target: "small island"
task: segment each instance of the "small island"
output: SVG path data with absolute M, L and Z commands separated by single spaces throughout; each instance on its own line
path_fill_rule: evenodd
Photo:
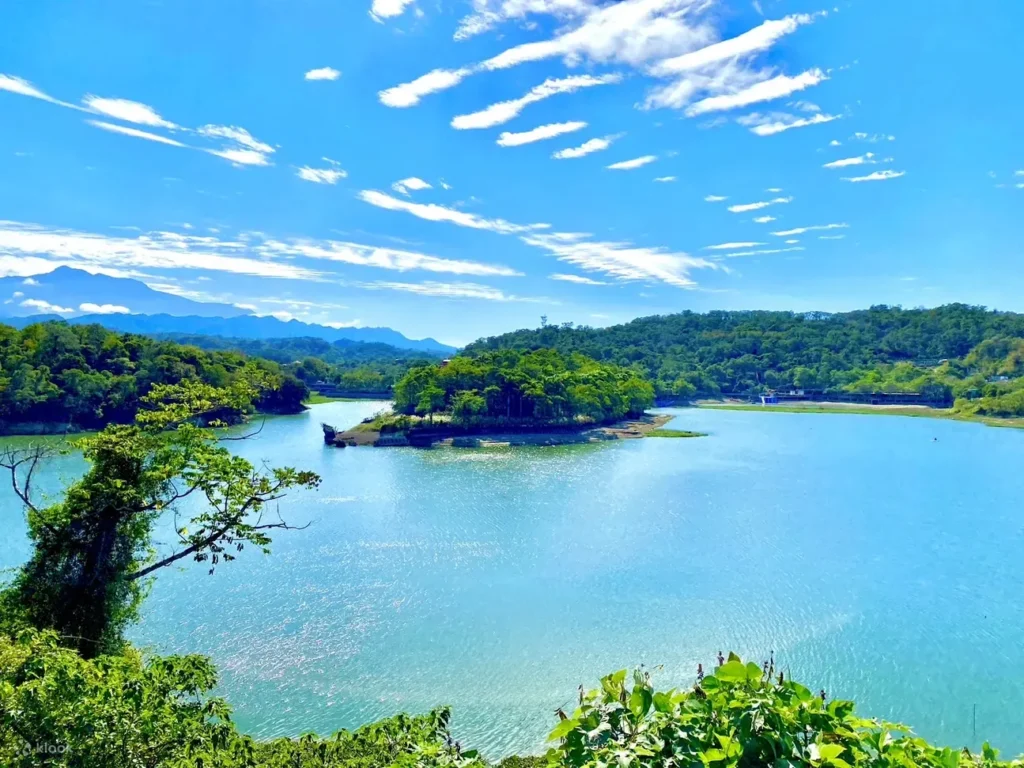
M 661 429 L 672 417 L 645 413 L 655 402 L 653 386 L 637 371 L 582 356 L 543 349 L 528 351 L 504 350 L 457 357 L 412 368 L 395 384 L 393 411 L 379 414 L 345 431 L 323 424 L 325 444 L 337 446 L 429 446 L 480 447 L 507 445 L 554 445 L 638 438 L 654 434 L 665 437 L 700 437 L 700 433 Z

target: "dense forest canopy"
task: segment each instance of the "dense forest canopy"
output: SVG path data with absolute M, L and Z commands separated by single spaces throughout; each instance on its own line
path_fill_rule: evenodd
M 314 390 L 318 382 L 327 382 L 342 393 L 378 394 L 389 397 L 395 383 L 412 367 L 441 359 L 441 354 L 399 348 L 386 344 L 340 340 L 332 342 L 313 337 L 269 339 L 248 339 L 173 333 L 157 335 L 158 338 L 210 350 L 231 350 L 280 363 L 285 371 L 294 375 Z
M 976 346 L 999 339 L 1007 350 L 1024 336 L 1024 315 L 996 312 L 973 306 L 957 304 L 931 309 L 909 309 L 881 305 L 857 312 L 831 314 L 756 311 L 692 313 L 648 317 L 606 328 L 547 326 L 479 340 L 465 350 L 471 354 L 490 350 L 554 348 L 563 353 L 577 352 L 599 360 L 632 367 L 651 378 L 659 396 L 714 396 L 723 393 L 752 393 L 789 387 L 828 391 L 883 391 L 922 392 L 944 398 L 964 397 L 990 383 L 990 370 L 979 364 L 999 350 L 988 348 L 975 354 Z
M 503 350 L 470 356 L 460 355 L 443 364 L 412 368 L 394 387 L 395 412 L 431 416 L 436 412 L 447 412 L 455 423 L 480 423 L 538 421 L 549 423 L 606 422 L 640 414 L 654 402 L 654 388 L 636 372 L 608 363 L 600 363 L 577 353 L 563 354 L 553 350 L 516 351 Z
M 197 347 L 109 331 L 99 325 L 70 325 L 59 321 L 29 325 L 20 331 L 0 323 L 0 422 L 59 422 L 85 428 L 132 421 L 144 397 L 157 385 L 194 381 L 225 388 L 254 369 L 260 372 L 263 385 L 258 396 L 246 407 L 275 412 L 295 412 L 302 409 L 302 400 L 309 394 L 306 385 L 275 362 L 230 351 L 205 351 Z

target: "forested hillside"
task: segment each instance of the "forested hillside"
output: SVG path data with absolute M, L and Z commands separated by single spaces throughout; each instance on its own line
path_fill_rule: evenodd
M 277 363 L 231 351 L 205 351 L 196 347 L 110 331 L 98 325 L 70 325 L 60 321 L 30 325 L 21 330 L 0 324 L 0 425 L 21 422 L 54 422 L 91 429 L 109 423 L 128 423 L 134 418 L 142 398 L 156 386 L 194 380 L 218 387 L 228 387 L 243 375 L 261 381 L 260 394 L 246 407 L 275 412 L 296 412 L 302 409 L 302 400 L 309 394 L 306 386 Z
M 398 348 L 387 344 L 339 340 L 332 342 L 313 337 L 269 339 L 251 339 L 185 334 L 160 334 L 155 337 L 210 350 L 233 350 L 242 352 L 251 357 L 260 357 L 280 363 L 286 371 L 293 374 L 312 388 L 321 381 L 331 384 L 344 393 L 378 393 L 382 396 L 390 396 L 395 383 L 412 367 L 435 362 L 441 358 L 441 353 Z
M 553 348 L 563 352 L 579 352 L 596 359 L 639 368 L 654 382 L 659 395 L 716 395 L 723 392 L 752 393 L 774 388 L 795 387 L 810 389 L 855 391 L 895 385 L 912 392 L 933 384 L 948 385 L 938 367 L 946 360 L 965 359 L 976 346 L 987 339 L 1024 337 L 1024 315 L 991 311 L 978 307 L 956 304 L 932 309 L 905 309 L 881 305 L 857 312 L 831 314 L 756 311 L 693 313 L 646 317 L 624 324 L 600 329 L 564 326 L 522 330 L 478 341 L 466 349 L 470 353 L 503 348 L 532 349 Z

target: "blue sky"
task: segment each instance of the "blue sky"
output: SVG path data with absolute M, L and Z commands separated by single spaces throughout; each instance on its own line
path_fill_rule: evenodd
M 0 16 L 0 275 L 33 275 L 63 264 L 141 279 L 159 289 L 319 323 L 391 326 L 413 337 L 430 335 L 453 344 L 549 320 L 597 326 L 686 309 L 846 310 L 878 303 L 931 306 L 955 300 L 1023 311 L 1024 63 L 1018 52 L 1024 8 L 1017 0 L 980 2 L 748 0 L 474 0 L 470 2 L 281 0 L 69 3 L 7 2 Z

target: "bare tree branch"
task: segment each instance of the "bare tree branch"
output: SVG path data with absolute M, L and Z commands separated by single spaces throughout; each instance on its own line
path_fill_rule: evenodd
M 258 429 L 252 432 L 243 435 L 227 437 L 218 437 L 216 441 L 220 442 L 244 440 L 253 438 L 261 433 L 266 423 L 266 417 L 264 416 Z

